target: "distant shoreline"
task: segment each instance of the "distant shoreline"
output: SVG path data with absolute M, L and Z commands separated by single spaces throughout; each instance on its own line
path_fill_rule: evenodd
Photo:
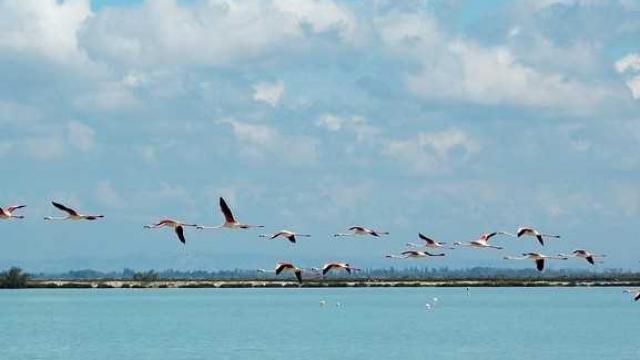
M 143 281 L 124 279 L 106 279 L 82 280 L 32 279 L 26 284 L 26 288 L 74 288 L 78 289 L 85 288 L 93 289 L 98 288 L 148 288 L 152 289 L 165 288 L 296 288 L 300 287 L 311 288 L 341 288 L 372 287 L 381 288 L 390 287 L 395 288 L 418 287 L 613 287 L 640 287 L 640 279 L 630 280 L 606 279 L 468 279 L 442 280 L 406 280 L 348 279 L 308 280 L 300 284 L 291 280 L 254 279 L 250 280 L 164 280 Z

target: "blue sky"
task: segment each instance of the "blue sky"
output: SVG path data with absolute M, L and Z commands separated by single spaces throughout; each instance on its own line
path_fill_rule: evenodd
M 0 91 L 0 160 L 3 175 L 0 203 L 27 203 L 26 220 L 0 223 L 4 245 L 0 266 L 20 265 L 32 271 L 53 271 L 87 267 L 100 269 L 141 268 L 217 269 L 266 267 L 281 259 L 312 267 L 327 260 L 346 260 L 359 266 L 402 266 L 406 263 L 385 261 L 384 254 L 398 251 L 420 231 L 445 241 L 470 240 L 482 232 L 527 224 L 564 237 L 541 250 L 531 239 L 499 239 L 508 250 L 501 252 L 461 249 L 427 264 L 435 266 L 531 266 L 503 262 L 500 257 L 534 249 L 553 254 L 581 247 L 610 255 L 604 267 L 637 268 L 640 256 L 637 235 L 640 201 L 640 4 L 634 1 L 371 1 L 170 1 L 0 0 L 0 69 L 4 75 Z M 294 245 L 257 238 L 259 232 L 187 231 L 188 246 L 182 248 L 169 230 L 144 231 L 142 225 L 166 216 L 198 223 L 219 223 L 216 200 L 222 194 L 243 221 L 267 225 L 268 231 L 289 228 L 315 235 Z M 47 224 L 39 219 L 54 212 L 49 200 L 108 215 L 104 222 Z M 389 238 L 334 238 L 330 235 L 356 223 L 392 232 Z M 587 267 L 577 260 L 561 266 Z

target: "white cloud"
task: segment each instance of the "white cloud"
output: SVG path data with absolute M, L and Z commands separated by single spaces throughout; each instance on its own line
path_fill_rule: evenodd
M 330 208 L 335 211 L 336 208 L 349 209 L 355 209 L 359 206 L 370 201 L 371 195 L 373 191 L 373 185 L 367 182 L 353 183 L 348 183 L 337 181 L 331 181 L 319 185 L 319 195 L 321 198 L 326 197 L 330 200 Z
M 111 184 L 108 180 L 104 180 L 99 182 L 96 189 L 96 198 L 103 204 L 110 207 L 115 208 L 122 208 L 124 204 L 123 198 L 118 192 Z
M 640 99 L 640 75 L 639 75 L 627 81 L 626 83 L 628 87 L 631 91 L 634 99 Z
M 481 146 L 464 131 L 456 128 L 451 128 L 442 131 L 434 132 L 421 132 L 414 137 L 404 140 L 391 140 L 387 141 L 383 148 L 382 153 L 385 155 L 403 162 L 410 166 L 416 172 L 422 173 L 427 172 L 447 172 L 453 165 L 466 162 L 469 157 L 480 150 Z
M 123 84 L 129 87 L 139 87 L 146 83 L 147 83 L 148 79 L 146 74 L 139 71 L 130 71 L 123 77 L 122 82 Z
M 278 103 L 285 90 L 284 84 L 279 81 L 272 83 L 263 82 L 253 85 L 254 92 L 253 96 L 253 100 L 266 103 L 274 108 Z
M 474 44 L 459 41 L 452 44 L 447 48 L 449 59 L 424 63 L 423 68 L 419 73 L 409 76 L 408 81 L 409 88 L 416 93 L 427 98 L 459 99 L 471 102 L 490 105 L 511 104 L 547 107 L 581 111 L 600 103 L 608 95 L 605 90 L 567 79 L 558 74 L 541 72 L 517 62 L 509 50 L 501 47 L 491 48 L 483 48 Z
M 84 152 L 88 151 L 92 148 L 94 144 L 94 140 L 95 132 L 92 128 L 87 125 L 75 121 L 67 124 L 67 136 L 69 143 L 78 149 Z
M 59 62 L 77 62 L 82 55 L 79 50 L 76 33 L 82 25 L 91 15 L 89 0 L 69 0 L 65 1 L 51 0 L 5 0 L 0 3 L 0 49 L 4 48 L 20 51 L 31 51 L 45 56 Z
M 25 140 L 24 143 L 28 154 L 32 157 L 39 160 L 51 160 L 61 158 L 65 152 L 65 143 L 60 137 L 30 137 Z
M 321 33 L 329 31 L 336 31 L 344 40 L 353 41 L 356 29 L 356 22 L 355 18 L 346 8 L 341 6 L 330 0 L 302 0 L 280 0 L 273 3 L 274 7 L 283 13 L 291 14 L 296 21 L 300 24 L 309 24 L 315 33 Z
M 4 126 L 14 126 L 18 125 L 23 126 L 29 125 L 31 127 L 38 123 L 42 118 L 41 110 L 35 107 L 22 104 L 15 102 L 0 100 L 0 123 Z
M 86 108 L 104 110 L 113 110 L 115 111 L 130 108 L 136 105 L 137 101 L 130 88 L 132 86 L 122 81 L 102 81 L 95 84 L 92 90 L 78 96 L 75 100 L 74 105 L 81 108 Z
M 354 38 L 355 18 L 346 8 L 327 0 L 266 1 L 262 0 L 235 1 L 231 0 L 215 0 L 184 3 L 173 0 L 156 0 L 146 2 L 138 7 L 130 7 L 101 11 L 82 30 L 82 42 L 92 54 L 96 57 L 127 65 L 192 64 L 225 65 L 252 58 L 256 58 L 284 46 L 290 47 L 296 43 L 303 46 L 307 28 L 313 33 L 336 32 L 343 41 L 350 41 Z
M 634 71 L 640 71 L 640 55 L 638 54 L 632 53 L 627 55 L 615 62 L 614 66 L 617 72 L 621 73 L 625 72 L 629 70 Z
M 299 135 L 284 135 L 274 128 L 260 124 L 251 124 L 229 118 L 220 120 L 216 123 L 227 124 L 231 126 L 234 134 L 239 143 L 238 152 L 248 157 L 261 160 L 269 156 L 273 157 L 278 160 L 282 159 L 291 164 L 296 165 L 310 165 L 315 163 L 318 157 L 317 148 L 317 141 L 309 136 Z
M 267 147 L 277 142 L 280 134 L 274 129 L 266 125 L 256 124 L 251 124 L 228 118 L 217 122 L 227 124 L 232 126 L 235 135 L 238 140 L 245 143 Z
M 640 72 L 640 55 L 633 53 L 629 54 L 615 62 L 614 66 L 617 72 L 622 73 L 630 72 L 635 73 L 638 75 L 636 75 L 626 81 L 626 85 L 630 90 L 634 99 L 640 99 L 640 74 L 637 74 Z
M 316 126 L 321 127 L 333 132 L 344 130 L 350 130 L 356 134 L 356 140 L 359 142 L 374 140 L 380 133 L 382 131 L 378 128 L 368 124 L 368 123 L 364 117 L 356 115 L 350 116 L 342 116 L 329 113 L 321 114 L 316 122 Z
M 392 13 L 376 19 L 376 28 L 384 44 L 390 51 L 402 56 L 405 62 L 409 61 L 420 70 L 407 72 L 407 85 L 410 91 L 426 99 L 454 100 L 489 105 L 520 105 L 581 111 L 599 105 L 611 93 L 608 89 L 563 76 L 561 72 L 554 72 L 533 67 L 518 60 L 510 48 L 503 46 L 484 47 L 467 39 L 445 33 L 434 18 L 428 14 L 412 14 Z M 581 51 L 589 51 L 590 47 L 580 47 Z M 583 67 L 591 66 L 591 62 L 586 62 Z M 528 59 L 533 55 L 526 53 Z
M 320 126 L 334 132 L 339 131 L 342 127 L 345 120 L 344 118 L 331 114 L 322 114 L 316 123 L 317 126 Z
M 585 214 L 592 214 L 605 210 L 602 204 L 596 199 L 589 194 L 575 191 L 558 191 L 557 187 L 551 188 L 543 186 L 536 190 L 535 200 L 540 208 L 544 209 L 548 216 L 553 217 L 571 217 L 575 218 Z

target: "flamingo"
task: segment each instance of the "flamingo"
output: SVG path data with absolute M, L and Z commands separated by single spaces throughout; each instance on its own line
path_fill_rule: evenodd
M 276 275 L 278 275 L 282 272 L 284 271 L 289 272 L 293 272 L 297 279 L 299 283 L 302 283 L 302 275 L 303 269 L 297 267 L 290 263 L 284 262 L 278 262 L 275 267 L 275 271 Z
M 279 237 L 281 237 L 285 238 L 291 242 L 292 243 L 296 243 L 296 236 L 301 237 L 311 237 L 311 235 L 309 234 L 300 234 L 284 229 L 270 235 L 268 234 L 263 234 L 258 236 L 267 238 L 272 239 Z
M 421 258 L 437 256 L 445 256 L 445 254 L 443 253 L 433 254 L 426 251 L 412 250 L 408 250 L 403 252 L 402 251 L 401 255 L 387 255 L 384 257 L 389 258 L 396 258 L 400 259 L 413 258 Z
M 505 260 L 519 260 L 530 259 L 534 261 L 536 265 L 538 271 L 543 271 L 545 263 L 545 259 L 552 259 L 565 260 L 569 259 L 565 256 L 560 255 L 556 256 L 549 256 L 538 253 L 532 252 L 527 253 L 523 253 L 521 257 L 507 256 L 504 257 Z
M 348 229 L 351 233 L 340 233 L 334 234 L 334 237 L 343 236 L 369 235 L 377 237 L 380 237 L 380 235 L 389 235 L 389 232 L 382 232 L 376 231 L 372 229 L 361 226 L 353 226 Z
M 25 217 L 21 215 L 13 215 L 13 212 L 18 209 L 20 209 L 26 207 L 26 205 L 13 205 L 15 206 L 11 206 L 3 207 L 5 208 L 0 207 L 0 219 L 9 219 L 13 218 L 22 219 Z
M 606 255 L 593 254 L 586 250 L 582 249 L 575 249 L 571 254 L 567 255 L 563 255 L 561 256 L 572 257 L 578 257 L 583 258 L 588 262 L 593 265 L 595 265 L 595 258 L 602 257 L 606 257 Z
M 67 216 L 56 217 L 48 216 L 43 219 L 49 221 L 54 220 L 96 220 L 100 218 L 104 218 L 104 215 L 87 215 L 78 213 L 77 211 L 73 209 L 59 203 L 51 201 L 52 205 L 58 209 L 62 211 L 67 213 Z
M 261 228 L 265 226 L 260 225 L 251 225 L 243 224 L 235 220 L 235 219 L 231 210 L 224 199 L 220 196 L 219 203 L 220 209 L 224 217 L 224 223 L 220 225 L 216 226 L 197 226 L 198 229 L 214 229 L 225 228 L 238 229 Z
M 522 236 L 531 236 L 536 237 L 540 244 L 544 246 L 544 242 L 543 238 L 545 237 L 554 238 L 560 238 L 560 236 L 558 235 L 543 234 L 533 228 L 524 226 L 517 229 L 516 235 L 518 238 Z
M 628 293 L 633 294 L 634 301 L 639 301 L 640 299 L 640 289 L 627 289 L 622 291 L 625 293 Z
M 325 264 L 324 264 L 322 268 L 322 275 L 325 276 L 329 271 L 343 269 L 348 273 L 351 274 L 352 271 L 359 271 L 362 269 L 355 268 L 351 266 L 351 265 L 347 263 L 334 262 L 330 262 Z
M 491 245 L 488 243 L 489 239 L 502 232 L 493 232 L 489 233 L 482 233 L 478 239 L 467 242 L 454 242 L 453 245 L 458 246 L 464 246 L 476 248 L 484 248 L 503 249 L 503 247 Z
M 148 225 L 144 225 L 144 228 L 149 229 L 164 227 L 169 227 L 173 228 L 180 241 L 184 244 L 187 242 L 184 236 L 184 226 L 193 227 L 199 226 L 195 224 L 186 224 L 182 222 L 171 219 L 163 219 L 158 222 L 154 224 Z
M 456 249 L 453 247 L 449 247 L 443 246 L 447 244 L 446 242 L 440 242 L 436 240 L 430 238 L 426 236 L 421 233 L 418 233 L 418 235 L 419 239 L 423 240 L 424 244 L 422 245 L 409 242 L 405 245 L 412 247 L 424 247 L 422 246 L 429 248 L 441 248 Z

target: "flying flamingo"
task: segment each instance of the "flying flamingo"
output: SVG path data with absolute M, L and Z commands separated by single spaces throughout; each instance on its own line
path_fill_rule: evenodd
M 292 272 L 296 277 L 299 283 L 302 283 L 302 275 L 303 269 L 297 267 L 290 263 L 284 262 L 280 262 L 276 264 L 275 271 L 276 275 L 280 275 L 279 274 L 284 271 L 287 272 Z
M 529 259 L 534 261 L 536 265 L 538 271 L 543 271 L 545 263 L 545 259 L 550 259 L 567 260 L 568 258 L 564 256 L 560 255 L 556 256 L 549 256 L 538 253 L 532 252 L 527 253 L 523 253 L 521 257 L 507 256 L 504 257 L 505 260 L 522 260 Z
M 225 228 L 238 229 L 261 228 L 265 226 L 260 225 L 251 225 L 243 224 L 235 220 L 235 219 L 231 210 L 224 199 L 220 196 L 219 203 L 220 209 L 224 217 L 224 223 L 220 225 L 216 226 L 197 226 L 198 229 L 214 229 Z
M 373 236 L 378 237 L 381 235 L 389 235 L 389 232 L 381 232 L 361 226 L 353 226 L 348 229 L 351 233 L 340 233 L 334 234 L 334 237 L 343 236 L 369 235 Z
M 322 268 L 322 275 L 325 276 L 329 271 L 343 269 L 348 273 L 351 274 L 352 271 L 359 271 L 362 269 L 355 268 L 351 266 L 351 265 L 347 263 L 334 262 L 330 262 L 325 264 L 324 264 Z
M 286 230 L 281 230 L 277 232 L 270 235 L 266 234 L 259 235 L 259 237 L 263 237 L 267 238 L 272 239 L 279 237 L 281 237 L 285 238 L 291 242 L 292 243 L 296 243 L 296 236 L 299 237 L 311 237 L 311 235 L 309 234 L 299 234 L 292 231 Z
M 503 249 L 503 247 L 491 245 L 488 243 L 489 239 L 496 235 L 502 232 L 492 232 L 490 233 L 482 233 L 478 239 L 467 242 L 454 242 L 453 245 L 458 246 L 464 246 L 476 248 L 484 248 Z
M 387 255 L 384 257 L 389 258 L 396 258 L 400 259 L 413 258 L 422 258 L 436 256 L 445 256 L 445 253 L 433 254 L 426 251 L 412 250 L 408 250 L 403 252 L 402 251 L 401 255 Z
M 149 229 L 164 227 L 169 227 L 173 228 L 180 241 L 184 244 L 187 242 L 184 236 L 184 226 L 193 227 L 199 226 L 195 224 L 187 224 L 171 219 L 163 219 L 158 222 L 154 224 L 149 225 L 145 225 L 144 228 Z
M 56 217 L 48 216 L 43 219 L 49 221 L 54 220 L 95 220 L 100 218 L 104 218 L 104 215 L 87 215 L 78 213 L 77 211 L 73 209 L 59 203 L 51 201 L 52 205 L 58 209 L 62 211 L 67 213 L 67 216 Z
M 640 289 L 627 289 L 622 291 L 625 293 L 628 293 L 633 294 L 634 301 L 639 301 L 640 299 Z
M 602 257 L 606 257 L 606 255 L 593 254 L 586 250 L 582 249 L 575 249 L 571 254 L 567 255 L 563 255 L 561 256 L 572 257 L 578 257 L 583 258 L 588 262 L 593 265 L 595 265 L 595 258 Z
M 533 228 L 524 226 L 517 229 L 516 235 L 518 238 L 522 236 L 531 236 L 536 237 L 540 244 L 544 246 L 544 242 L 543 238 L 545 237 L 554 238 L 560 238 L 560 236 L 558 235 L 543 234 L 541 233 L 537 230 Z
M 449 247 L 443 246 L 447 244 L 446 242 L 440 242 L 436 240 L 430 238 L 426 236 L 421 233 L 418 233 L 418 237 L 425 242 L 424 243 L 423 245 L 412 243 L 410 242 L 406 244 L 407 246 L 421 248 L 419 247 L 436 248 L 441 248 L 456 249 L 453 247 Z
M 24 218 L 24 216 L 18 215 L 13 215 L 13 212 L 18 209 L 20 209 L 26 207 L 26 205 L 14 205 L 16 206 L 11 206 L 3 207 L 5 208 L 0 207 L 0 219 L 9 219 L 13 218 L 22 219 Z
M 299 283 L 302 283 L 302 273 L 303 269 L 297 267 L 290 263 L 286 262 L 278 262 L 280 263 L 276 263 L 276 265 L 275 269 L 271 270 L 258 269 L 258 272 L 275 272 L 276 276 L 281 274 L 280 273 L 284 271 L 288 272 L 292 272 L 296 277 L 297 278 Z

